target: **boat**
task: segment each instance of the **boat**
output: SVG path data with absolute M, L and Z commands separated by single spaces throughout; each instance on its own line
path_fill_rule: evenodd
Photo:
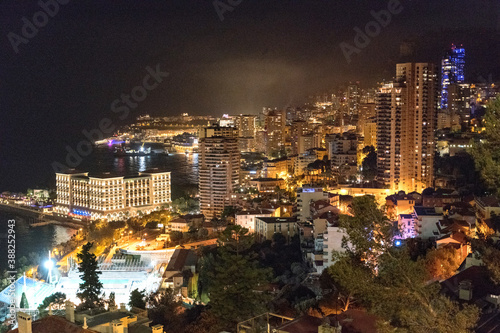
M 150 147 L 144 148 L 144 142 L 141 147 L 137 150 L 132 149 L 129 147 L 119 147 L 115 148 L 114 153 L 117 156 L 145 156 L 153 154 Z

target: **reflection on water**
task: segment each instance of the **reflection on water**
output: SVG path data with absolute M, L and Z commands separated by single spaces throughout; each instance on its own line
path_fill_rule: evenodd
M 126 156 L 118 157 L 113 155 L 113 149 L 105 148 L 96 148 L 93 154 L 84 160 L 78 169 L 92 173 L 107 172 L 114 172 L 121 175 L 131 175 L 152 168 L 158 168 L 171 171 L 172 187 L 172 199 L 176 199 L 190 189 L 197 187 L 198 177 L 198 154 L 181 154 L 138 156 Z M 43 255 L 54 246 L 70 239 L 75 230 L 59 226 L 51 225 L 29 229 L 26 221 L 19 217 L 15 217 L 0 211 L 0 269 L 5 269 L 7 261 L 7 220 L 14 217 L 16 221 L 16 257 L 28 256 L 32 251 Z
M 184 194 L 187 187 L 191 188 L 196 187 L 198 180 L 198 154 L 191 154 L 187 155 L 182 153 L 166 155 L 130 156 L 115 156 L 113 153 L 113 148 L 105 147 L 100 147 L 95 149 L 91 156 L 85 159 L 79 167 L 82 171 L 89 171 L 90 173 L 113 172 L 122 175 L 131 175 L 153 168 L 158 168 L 172 172 L 171 176 L 172 182 L 172 198 L 174 199 Z
M 24 218 L 0 211 L 0 269 L 6 269 L 7 260 L 7 220 L 11 219 L 15 219 L 16 223 L 15 229 L 16 243 L 16 260 L 19 260 L 23 256 L 28 257 L 29 254 L 33 252 L 40 254 L 42 256 L 47 256 L 50 249 L 59 244 L 68 241 L 77 230 L 55 225 L 50 225 L 33 228 L 29 228 L 27 221 Z

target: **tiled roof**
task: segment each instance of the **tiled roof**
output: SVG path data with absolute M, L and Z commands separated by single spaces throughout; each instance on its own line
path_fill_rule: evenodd
M 92 330 L 88 329 L 84 329 L 76 324 L 69 321 L 62 317 L 52 315 L 54 316 L 48 316 L 39 320 L 34 321 L 32 324 L 32 332 L 35 333 L 96 333 L 97 331 Z M 17 328 L 8 332 L 9 333 L 18 333 L 19 331 Z

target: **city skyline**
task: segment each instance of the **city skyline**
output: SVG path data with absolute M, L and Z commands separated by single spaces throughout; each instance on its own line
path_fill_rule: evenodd
M 30 3 L 8 0 L 0 3 L 0 109 L 4 117 L 0 123 L 0 329 L 0 333 L 195 332 L 371 333 L 390 332 L 486 333 L 500 331 L 500 73 L 500 2 L 496 0 L 385 0 L 315 0 L 200 0 L 103 1 L 39 0 Z

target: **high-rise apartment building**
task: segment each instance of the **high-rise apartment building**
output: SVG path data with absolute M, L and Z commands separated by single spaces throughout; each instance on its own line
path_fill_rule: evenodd
M 232 137 L 237 138 L 239 134 L 239 130 L 235 127 L 221 126 L 216 125 L 216 126 L 205 127 L 200 129 L 199 132 L 199 138 L 200 140 L 207 137 L 219 136 L 226 137 Z
M 309 132 L 308 125 L 306 121 L 298 120 L 300 121 L 293 121 L 291 125 L 290 141 L 291 141 L 292 154 L 298 154 L 299 152 L 299 138 Z
M 171 202 L 171 179 L 170 172 L 159 171 L 155 169 L 139 173 L 137 176 L 131 177 L 117 176 L 106 173 L 101 175 L 89 176 L 89 172 L 81 172 L 71 171 L 63 173 L 56 173 L 56 183 L 57 197 L 55 209 L 56 213 L 84 218 L 93 220 L 98 219 L 105 219 L 112 220 L 134 215 L 140 212 L 145 214 Z
M 199 191 L 201 212 L 209 219 L 215 216 L 220 216 L 225 206 L 231 205 L 235 200 L 237 187 L 239 183 L 240 153 L 238 146 L 238 138 L 234 136 L 214 136 L 203 137 L 199 144 Z
M 378 179 L 381 185 L 394 191 L 403 190 L 407 192 L 420 191 L 433 185 L 434 135 L 438 102 L 437 85 L 437 76 L 435 66 L 430 63 L 405 63 L 397 65 L 395 82 L 387 84 L 380 88 L 377 97 L 376 109 L 377 113 L 377 129 Z
M 331 162 L 332 170 L 339 176 L 343 178 L 348 178 L 356 174 L 357 170 L 357 162 L 358 152 L 362 146 L 362 141 L 360 136 L 354 132 L 344 132 L 346 133 L 333 135 L 333 137 L 328 138 L 328 155 Z
M 265 117 L 266 143 L 266 154 L 270 155 L 281 150 L 284 145 L 284 130 L 286 123 L 286 114 L 284 111 L 272 110 Z
M 462 46 L 457 48 L 454 44 L 452 46 L 446 53 L 444 57 L 441 62 L 441 99 L 440 104 L 442 109 L 447 109 L 449 101 L 449 91 L 448 89 L 450 84 L 463 83 L 465 79 L 464 77 L 465 57 L 465 50 Z
M 235 127 L 238 128 L 239 132 L 239 137 L 245 137 L 249 138 L 250 137 L 255 137 L 256 127 L 256 116 L 254 115 L 240 115 L 235 117 Z
M 358 114 L 358 108 L 360 100 L 360 89 L 358 83 L 354 83 L 356 84 L 352 84 L 348 85 L 346 93 L 346 99 L 348 110 L 347 110 L 349 115 L 354 115 Z

